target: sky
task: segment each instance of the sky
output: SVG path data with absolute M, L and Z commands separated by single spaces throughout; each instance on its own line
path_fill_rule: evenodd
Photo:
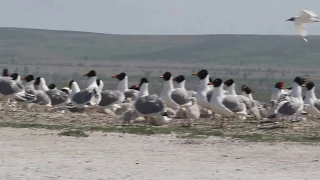
M 320 15 L 320 0 L 208 0 L 0 0 L 0 27 L 16 27 L 59 30 L 69 30 L 95 32 L 118 34 L 172 34 L 176 35 L 195 34 L 298 34 L 292 22 L 284 21 L 289 18 L 300 14 L 300 9 L 309 9 Z M 320 34 L 320 23 L 306 25 L 309 34 Z

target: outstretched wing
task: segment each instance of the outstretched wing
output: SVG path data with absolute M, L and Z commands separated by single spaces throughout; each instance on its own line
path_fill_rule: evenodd
M 307 32 L 303 26 L 303 24 L 296 22 L 295 23 L 296 28 L 305 41 L 308 42 L 307 37 Z
M 319 18 L 317 16 L 313 11 L 302 9 L 300 15 L 300 17 L 311 18 Z

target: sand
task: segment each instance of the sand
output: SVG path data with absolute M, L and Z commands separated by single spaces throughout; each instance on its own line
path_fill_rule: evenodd
M 0 179 L 8 180 L 15 179 L 49 180 L 61 179 L 65 180 L 72 179 L 94 180 L 103 179 L 151 179 L 155 180 L 172 179 L 178 180 L 210 179 L 223 179 L 234 180 L 238 179 L 253 180 L 278 180 L 289 180 L 320 179 L 320 147 L 316 144 L 288 143 L 255 143 L 215 137 L 207 139 L 180 139 L 170 135 L 141 136 L 137 135 L 95 132 L 88 137 L 79 138 L 62 136 L 58 136 L 58 131 L 52 131 L 40 129 L 26 129 L 0 128 Z

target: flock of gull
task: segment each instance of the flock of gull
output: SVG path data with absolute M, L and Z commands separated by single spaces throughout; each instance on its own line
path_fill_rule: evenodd
M 122 115 L 124 122 L 130 122 L 138 118 L 143 118 L 146 124 L 148 122 L 154 125 L 162 125 L 172 122 L 175 118 L 184 119 L 187 124 L 190 125 L 200 118 L 212 118 L 222 120 L 232 118 L 243 120 L 249 118 L 259 120 L 267 120 L 275 122 L 281 119 L 288 119 L 291 121 L 297 121 L 302 120 L 304 115 L 316 117 L 320 117 L 320 100 L 316 99 L 314 83 L 310 81 L 310 78 L 298 77 L 294 78 L 290 88 L 284 88 L 284 82 L 276 82 L 271 94 L 271 98 L 269 102 L 264 103 L 254 100 L 252 94 L 254 91 L 246 85 L 242 85 L 240 94 L 236 94 L 236 84 L 234 80 L 230 79 L 223 81 L 221 78 L 211 79 L 208 71 L 204 69 L 192 75 L 199 79 L 196 92 L 185 88 L 186 80 L 183 75 L 173 77 L 169 71 L 160 76 L 163 82 L 163 86 L 160 95 L 153 94 L 149 94 L 149 82 L 147 78 L 142 78 L 138 84 L 128 87 L 128 78 L 127 74 L 123 72 L 112 77 L 119 81 L 116 90 L 103 90 L 104 84 L 102 80 L 98 79 L 97 73 L 94 69 L 84 75 L 88 80 L 87 88 L 81 90 L 76 81 L 70 80 L 68 87 L 57 89 L 56 84 L 47 85 L 43 77 L 35 77 L 31 74 L 21 79 L 19 74 L 15 73 L 9 75 L 8 69 L 4 69 L 0 81 L 0 96 L 3 108 L 19 105 L 23 108 L 30 110 L 56 110 L 75 109 L 79 111 L 98 112 L 114 115 Z M 302 88 L 306 87 L 306 94 L 302 97 Z

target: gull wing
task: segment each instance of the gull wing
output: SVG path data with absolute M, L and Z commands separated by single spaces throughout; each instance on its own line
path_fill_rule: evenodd
M 303 24 L 295 22 L 295 24 L 296 28 L 305 41 L 308 42 L 307 37 L 307 32 L 303 26 Z
M 313 11 L 302 9 L 300 15 L 300 17 L 311 18 L 318 18 L 318 17 Z

